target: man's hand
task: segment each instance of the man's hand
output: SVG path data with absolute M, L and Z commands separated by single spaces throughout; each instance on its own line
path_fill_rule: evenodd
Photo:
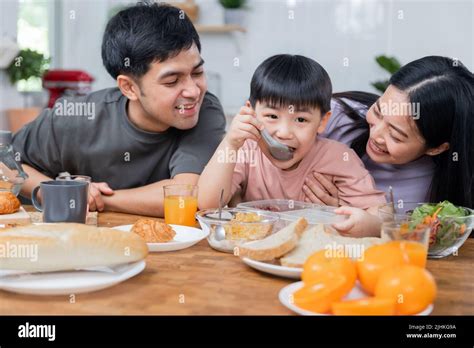
M 109 196 L 114 194 L 114 191 L 109 187 L 107 183 L 103 182 L 98 183 L 91 183 L 89 189 L 89 195 L 88 202 L 90 211 L 97 211 L 101 212 L 105 209 L 105 204 L 102 196 L 105 195 Z

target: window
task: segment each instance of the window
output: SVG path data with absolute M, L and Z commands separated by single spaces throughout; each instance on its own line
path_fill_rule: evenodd
M 52 19 L 51 11 L 54 0 L 19 0 L 17 31 L 17 41 L 21 49 L 29 49 L 37 51 L 43 54 L 47 57 L 50 57 L 50 49 L 49 26 Z M 18 81 L 18 90 L 24 92 L 34 92 L 42 90 L 41 78 L 30 78 L 28 81 Z

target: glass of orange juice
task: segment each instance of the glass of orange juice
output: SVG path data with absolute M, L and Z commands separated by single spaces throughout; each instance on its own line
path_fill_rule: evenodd
M 410 220 L 405 220 L 407 221 L 387 222 L 382 224 L 382 238 L 386 238 L 390 240 L 388 243 L 399 246 L 403 251 L 407 253 L 410 263 L 422 267 L 426 266 L 427 257 L 431 227 L 427 225 L 421 224 L 414 225 Z
M 184 225 L 194 227 L 196 224 L 195 215 L 197 211 L 197 195 L 198 189 L 196 185 L 180 184 L 176 184 L 174 185 L 168 185 L 164 186 L 164 212 L 165 222 L 168 224 Z

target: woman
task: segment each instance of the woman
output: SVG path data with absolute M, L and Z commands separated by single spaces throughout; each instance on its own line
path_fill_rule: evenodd
M 332 107 L 333 113 L 321 135 L 348 144 L 357 152 L 374 178 L 378 188 L 387 192 L 389 186 L 393 187 L 395 199 L 407 202 L 436 202 L 448 200 L 457 205 L 473 208 L 474 120 L 474 76 L 461 62 L 438 56 L 428 56 L 407 64 L 391 77 L 389 86 L 382 96 L 359 92 L 335 93 Z M 308 201 L 334 205 L 338 204 L 336 189 L 329 179 L 314 172 L 314 177 L 309 179 L 305 193 Z

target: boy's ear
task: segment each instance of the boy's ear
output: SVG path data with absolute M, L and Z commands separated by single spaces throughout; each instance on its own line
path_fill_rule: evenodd
M 117 77 L 117 84 L 123 95 L 127 97 L 129 100 L 134 101 L 138 100 L 138 96 L 140 92 L 140 91 L 137 85 L 133 80 L 131 77 L 124 75 L 120 75 L 118 76 Z
M 448 150 L 450 146 L 449 143 L 446 142 L 442 144 L 435 148 L 431 148 L 426 151 L 425 154 L 429 156 L 435 156 L 440 154 Z
M 330 117 L 332 113 L 333 112 L 329 111 L 324 115 L 323 115 L 321 119 L 320 124 L 317 131 L 318 134 L 323 133 L 326 127 L 327 123 L 328 122 Z

